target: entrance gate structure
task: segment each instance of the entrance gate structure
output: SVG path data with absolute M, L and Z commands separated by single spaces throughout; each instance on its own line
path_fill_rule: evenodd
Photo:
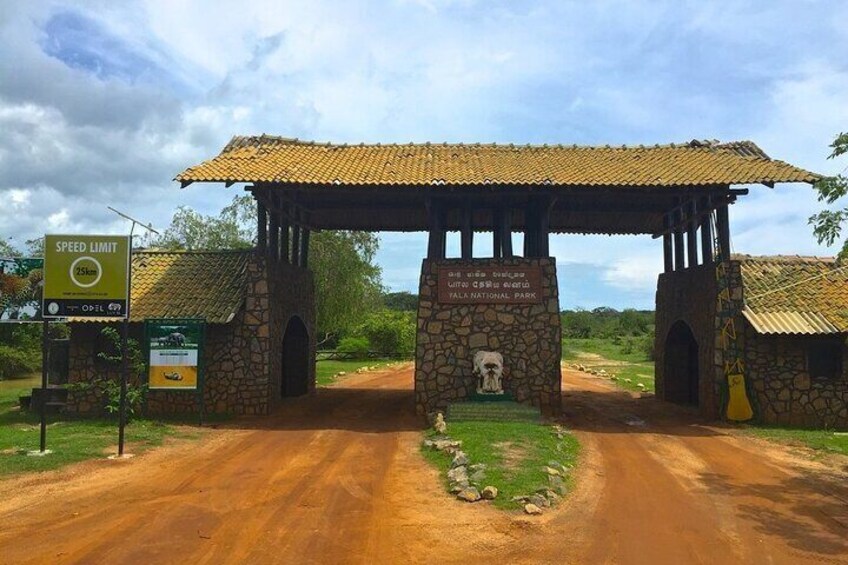
M 749 191 L 733 185 L 814 182 L 818 176 L 767 156 L 754 143 L 695 141 L 678 145 L 602 147 L 471 144 L 324 144 L 263 135 L 233 138 L 217 157 L 185 170 L 175 178 L 184 187 L 196 182 L 246 183 L 258 205 L 258 251 L 267 281 L 267 302 L 270 313 L 268 369 L 272 397 L 286 390 L 285 366 L 298 364 L 285 358 L 292 348 L 309 348 L 298 357 L 310 359 L 310 389 L 314 387 L 315 330 L 312 280 L 308 273 L 309 235 L 314 230 L 428 231 L 429 241 L 421 270 L 415 363 L 415 394 L 418 413 L 425 414 L 475 394 L 472 358 L 480 350 L 498 350 L 504 357 L 504 389 L 517 399 L 556 414 L 560 409 L 561 332 L 555 259 L 549 256 L 550 233 L 601 234 L 650 234 L 662 241 L 665 269 L 658 282 L 656 325 L 657 394 L 664 399 L 698 403 L 704 415 L 719 416 L 723 374 L 716 364 L 715 263 L 729 260 L 730 236 L 727 207 Z M 485 257 L 473 257 L 473 240 L 484 233 L 491 239 L 491 252 Z M 447 232 L 460 232 L 460 257 L 446 258 Z M 296 311 L 298 336 L 284 336 Z M 514 247 L 513 234 L 523 232 L 523 248 Z M 714 256 L 714 237 L 719 241 L 720 256 Z M 685 359 L 666 359 L 666 355 L 682 355 Z M 682 368 L 686 375 L 670 374 Z

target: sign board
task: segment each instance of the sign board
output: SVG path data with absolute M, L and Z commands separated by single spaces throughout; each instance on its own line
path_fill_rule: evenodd
M 148 384 L 150 389 L 187 390 L 197 390 L 201 388 L 202 374 L 201 364 L 205 324 L 204 320 L 194 319 L 151 319 L 145 321 L 145 338 L 148 354 Z
M 0 258 L 0 322 L 40 321 L 39 310 L 42 289 L 43 273 L 43 258 Z
M 439 303 L 456 304 L 530 304 L 542 302 L 541 267 L 536 266 L 503 267 L 491 266 L 479 267 L 438 267 L 438 299 Z
M 45 235 L 45 248 L 43 312 L 45 318 L 73 317 L 126 318 L 129 286 L 130 241 L 128 236 L 52 235 Z

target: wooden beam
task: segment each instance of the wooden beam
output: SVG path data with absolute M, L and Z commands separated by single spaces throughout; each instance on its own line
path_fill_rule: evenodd
M 279 213 L 272 211 L 270 213 L 270 223 L 268 251 L 268 255 L 271 261 L 275 263 L 279 261 Z
M 550 221 L 551 210 L 553 206 L 553 198 L 546 198 L 539 202 L 539 210 L 537 244 L 537 256 L 546 258 L 550 256 L 549 249 Z
M 698 265 L 697 225 L 697 214 L 698 212 L 695 200 L 692 200 L 689 204 L 687 215 L 687 247 L 688 265 L 690 268 Z
M 301 236 L 301 228 L 298 224 L 292 227 L 292 250 L 291 263 L 296 266 L 300 266 Z
M 280 261 L 285 264 L 290 264 L 290 226 L 287 214 L 280 214 Z
M 265 206 L 261 201 L 257 201 L 257 248 L 264 253 L 267 248 L 267 211 Z
M 712 221 L 711 198 L 708 196 L 701 200 L 700 210 L 709 214 L 701 224 L 701 246 L 702 264 L 709 264 L 713 263 L 713 248 L 714 244 L 712 234 Z
M 463 205 L 461 211 L 462 216 L 461 223 L 461 257 L 464 259 L 469 259 L 473 258 L 473 239 L 474 235 L 472 217 L 472 204 L 467 200 Z
M 445 243 L 444 216 L 441 201 L 433 199 L 428 202 L 427 208 L 429 228 L 428 251 L 427 255 L 428 259 L 436 260 L 445 258 Z
M 537 257 L 538 253 L 537 241 L 538 221 L 537 205 L 535 199 L 531 199 L 526 206 L 525 210 L 524 233 L 524 252 L 523 254 L 525 258 Z

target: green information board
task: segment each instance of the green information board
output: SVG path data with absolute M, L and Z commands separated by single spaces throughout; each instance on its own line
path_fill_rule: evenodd
M 43 314 L 44 318 L 85 317 L 110 318 L 126 318 L 129 286 L 130 241 L 128 236 L 56 235 L 45 235 Z

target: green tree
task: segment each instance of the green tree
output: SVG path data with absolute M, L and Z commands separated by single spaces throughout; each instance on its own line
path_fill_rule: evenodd
M 818 242 L 830 246 L 841 236 L 842 225 L 848 218 L 848 208 L 840 209 L 826 209 L 810 217 L 809 222 L 813 227 L 813 232 Z M 835 176 L 825 177 L 815 184 L 814 188 L 818 193 L 818 200 L 823 201 L 828 205 L 832 205 L 848 193 L 848 178 L 844 173 Z M 838 135 L 830 145 L 832 150 L 828 158 L 833 159 L 848 153 L 848 133 L 843 132 Z M 845 241 L 839 253 L 840 262 L 848 257 L 848 241 Z
M 392 292 L 383 294 L 382 301 L 384 307 L 390 310 L 401 311 L 417 311 L 418 307 L 418 296 L 407 291 L 401 291 L 399 292 Z
M 380 242 L 375 234 L 362 232 L 324 231 L 313 233 L 310 239 L 309 263 L 315 279 L 317 325 L 319 333 L 319 342 L 323 343 L 353 329 L 363 322 L 367 313 L 378 306 L 382 290 L 379 267 L 373 263 Z M 168 249 L 202 250 L 247 249 L 256 246 L 256 204 L 250 195 L 237 196 L 216 216 L 205 216 L 188 207 L 179 207 L 170 224 L 161 236 L 149 240 L 148 245 Z
M 20 253 L 14 246 L 9 243 L 9 240 L 2 236 L 0 236 L 0 258 L 8 258 L 19 257 Z

